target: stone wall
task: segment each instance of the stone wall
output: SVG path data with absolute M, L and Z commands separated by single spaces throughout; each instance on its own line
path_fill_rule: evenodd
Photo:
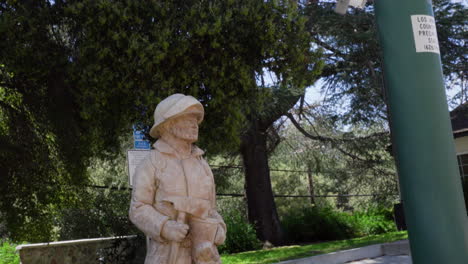
M 123 263 L 138 264 L 143 264 L 146 247 L 144 238 L 136 236 L 126 236 L 124 237 L 98 238 L 94 239 L 86 239 L 45 243 L 21 245 L 16 248 L 20 256 L 21 264 L 79 264 L 83 263 L 90 264 L 119 264 Z

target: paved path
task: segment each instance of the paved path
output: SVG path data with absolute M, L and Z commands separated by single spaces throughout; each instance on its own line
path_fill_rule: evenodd
M 357 261 L 349 262 L 346 264 L 410 264 L 412 263 L 411 258 L 410 256 L 405 255 L 402 255 L 398 256 L 384 256 L 372 259 L 365 259 Z

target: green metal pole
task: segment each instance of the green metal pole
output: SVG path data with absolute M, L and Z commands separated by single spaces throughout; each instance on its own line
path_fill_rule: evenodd
M 438 45 L 431 0 L 375 0 L 375 12 L 381 45 L 383 50 L 385 85 L 387 94 L 394 147 L 410 241 L 413 264 L 468 264 L 468 219 L 464 203 L 460 177 L 458 172 L 452 133 L 447 104 Z

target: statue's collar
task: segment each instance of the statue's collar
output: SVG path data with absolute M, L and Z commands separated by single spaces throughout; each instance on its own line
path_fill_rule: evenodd
M 158 139 L 152 146 L 160 152 L 176 156 L 179 156 L 176 150 L 168 144 L 168 143 L 161 139 Z M 199 157 L 203 155 L 204 153 L 205 152 L 193 144 L 192 145 L 191 157 Z

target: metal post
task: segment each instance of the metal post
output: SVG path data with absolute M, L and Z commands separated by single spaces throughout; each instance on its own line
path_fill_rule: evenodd
M 433 13 L 431 0 L 375 0 L 375 11 L 381 46 L 383 50 L 385 82 L 392 125 L 393 143 L 404 203 L 404 207 L 414 264 L 464 264 L 468 263 L 468 220 L 463 198 L 461 183 L 456 162 L 454 145 L 445 92 L 438 45 L 433 18 Z
M 307 171 L 309 187 L 310 200 L 312 205 L 315 205 L 315 194 L 314 185 L 313 176 L 312 165 L 313 164 L 309 163 L 307 165 Z

